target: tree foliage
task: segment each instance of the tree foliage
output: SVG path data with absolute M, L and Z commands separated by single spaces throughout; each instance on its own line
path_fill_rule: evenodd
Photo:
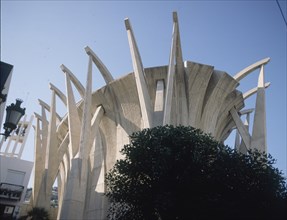
M 156 219 L 208 219 L 212 218 L 219 219 L 278 219 L 286 217 L 286 184 L 281 172 L 273 166 L 275 160 L 269 155 L 256 151 L 249 151 L 247 155 L 243 155 L 228 147 L 215 141 L 210 135 L 205 134 L 200 130 L 191 127 L 177 126 L 164 126 L 144 130 L 134 133 L 130 137 L 130 144 L 125 145 L 121 152 L 126 158 L 117 161 L 113 168 L 106 176 L 107 188 L 107 195 L 111 203 L 108 216 L 111 219 L 145 219 L 149 220 Z
M 49 220 L 49 214 L 47 210 L 41 207 L 33 207 L 32 209 L 28 211 L 27 215 L 25 216 L 20 217 L 20 220 Z

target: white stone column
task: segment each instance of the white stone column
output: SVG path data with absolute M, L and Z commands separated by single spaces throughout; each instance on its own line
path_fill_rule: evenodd
M 254 119 L 251 142 L 251 149 L 257 149 L 261 151 L 266 152 L 267 151 L 267 147 L 266 134 L 267 134 L 266 129 L 266 117 L 265 96 L 264 75 L 264 65 L 261 66 L 259 77 L 258 80 L 258 87 L 256 99 L 256 103 Z
M 138 96 L 140 104 L 141 114 L 142 114 L 143 126 L 142 128 L 150 128 L 152 125 L 152 111 L 150 95 L 149 95 L 146 82 L 144 70 L 141 59 L 136 42 L 134 36 L 133 32 L 129 19 L 125 19 L 125 24 L 127 32 L 131 55 L 132 56 L 133 66 L 137 88 Z
M 82 220 L 84 217 L 85 202 L 87 190 L 88 170 L 88 150 L 90 146 L 91 118 L 91 104 L 92 82 L 92 59 L 90 55 L 89 57 L 88 72 L 87 76 L 86 85 L 86 89 L 84 98 L 84 102 L 82 120 L 81 127 L 79 148 L 78 152 L 75 157 L 71 161 L 71 168 L 70 173 L 67 180 L 66 187 L 64 194 L 64 199 L 63 199 L 61 212 L 59 216 L 61 220 L 64 219 L 68 220 L 73 219 L 78 220 Z

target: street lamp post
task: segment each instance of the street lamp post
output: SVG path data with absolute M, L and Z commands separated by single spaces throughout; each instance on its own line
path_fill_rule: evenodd
M 25 114 L 25 108 L 21 108 L 20 106 L 23 101 L 20 99 L 16 99 L 16 104 L 12 103 L 11 105 L 6 108 L 6 117 L 5 122 L 3 127 L 5 131 L 6 132 L 0 134 L 5 136 L 5 140 L 9 137 L 12 131 L 17 127 L 18 123 L 23 115 Z

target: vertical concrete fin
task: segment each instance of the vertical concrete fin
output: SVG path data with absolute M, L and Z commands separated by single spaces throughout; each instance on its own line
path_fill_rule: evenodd
M 45 118 L 45 121 L 47 121 L 45 109 L 49 112 L 50 112 L 50 106 L 45 102 L 39 99 L 38 100 L 39 103 L 42 107 L 42 118 Z M 57 117 L 59 121 L 61 121 L 61 117 L 56 113 L 56 117 Z
M 61 101 L 65 102 L 65 99 L 61 93 L 56 87 L 51 87 L 52 95 L 50 114 L 50 119 L 49 124 L 48 135 L 47 148 L 46 155 L 47 159 L 46 160 L 45 169 L 47 170 L 45 178 L 46 178 L 45 183 L 45 192 L 46 198 L 45 203 L 46 201 L 46 207 L 49 207 L 51 193 L 53 184 L 55 180 L 57 174 L 57 170 L 59 165 L 57 151 L 58 153 L 58 144 L 57 129 L 57 125 L 56 104 L 56 96 L 62 96 L 63 100 Z
M 48 122 L 45 109 L 48 107 L 49 110 L 47 111 L 50 111 L 50 107 L 44 102 L 42 100 L 38 99 L 40 106 L 41 104 L 41 109 L 42 127 L 41 133 L 42 139 L 41 143 L 42 147 L 42 155 L 44 156 L 41 156 L 42 162 L 40 163 L 42 167 L 42 171 L 44 171 L 46 162 L 46 154 L 47 146 L 48 130 L 48 126 L 49 122 Z
M 170 124 L 171 124 L 171 117 L 172 101 L 174 93 L 174 88 L 175 68 L 175 64 L 176 46 L 178 34 L 178 30 L 177 19 L 176 13 L 174 13 L 173 16 L 174 21 L 172 37 L 171 51 L 170 54 L 168 70 L 167 78 L 167 82 L 165 98 L 164 112 L 163 121 L 163 125 Z
M 84 102 L 82 118 L 81 132 L 80 139 L 80 143 L 79 148 L 78 157 L 85 160 L 87 159 L 88 155 L 87 149 L 89 145 L 89 141 L 91 129 L 91 104 L 92 84 L 92 58 L 90 55 L 89 57 L 88 72 L 87 76 L 86 85 L 86 89 L 84 98 Z
M 54 153 L 57 152 L 57 143 L 56 124 L 56 92 L 53 90 L 52 90 L 51 107 L 49 124 L 48 131 L 47 145 L 46 156 L 45 165 L 45 169 L 49 169 L 49 166 L 53 166 L 53 165 L 50 160 L 55 156 Z
M 49 83 L 50 87 L 50 89 L 55 91 L 56 94 L 61 100 L 64 104 L 66 107 L 67 105 L 67 99 L 65 95 L 64 95 L 62 91 L 59 90 L 61 89 L 59 89 L 54 85 L 51 83 Z
M 105 176 L 106 170 L 106 159 L 104 151 L 102 144 L 102 140 L 99 128 L 101 120 L 103 117 L 104 113 L 104 109 L 102 106 L 98 106 L 95 113 L 94 114 L 91 121 L 91 141 L 93 141 L 93 145 L 92 149 L 90 149 L 91 170 L 90 174 L 91 176 L 90 180 L 91 186 L 93 189 L 91 193 L 87 198 L 88 207 L 89 211 L 95 210 L 97 206 L 97 204 L 95 208 L 95 200 L 99 203 L 105 199 L 97 193 L 101 192 L 101 190 L 96 186 L 100 186 L 99 185 L 103 186 L 105 184 L 100 184 L 105 181 L 104 174 Z M 104 172 L 102 176 L 100 175 L 101 171 Z M 103 189 L 102 187 L 99 188 Z M 91 218 L 93 218 L 92 215 Z
M 66 176 L 67 170 L 65 170 L 65 167 L 63 163 L 64 162 L 60 163 L 59 170 L 58 179 L 57 177 L 58 183 L 58 210 L 60 210 L 62 209 L 62 205 L 64 193 L 66 184 L 65 185 L 66 180 Z M 58 211 L 57 215 L 57 219 L 60 219 L 60 211 Z
M 236 108 L 232 108 L 230 111 L 232 117 L 236 125 L 238 131 L 247 149 L 250 149 L 251 138 L 249 133 L 248 131 L 242 122 L 236 110 L 234 109 Z
M 34 115 L 37 121 L 39 118 L 39 122 L 43 120 L 41 115 L 37 114 L 39 113 L 34 112 Z M 36 129 L 37 124 L 35 127 Z M 37 122 L 36 121 L 36 123 L 37 123 Z M 39 126 L 40 126 L 40 125 L 39 124 Z
M 93 51 L 90 47 L 86 46 L 88 47 L 85 47 L 85 50 L 88 55 L 91 56 L 93 61 L 99 70 L 103 77 L 106 83 L 107 84 L 108 84 L 114 80 L 114 78 L 113 78 L 111 73 L 110 72 L 104 64 L 100 59 Z
M 173 18 L 174 26 L 176 26 L 177 27 L 173 30 L 176 31 L 176 36 L 177 34 L 176 41 L 176 61 L 177 67 L 180 71 L 181 70 L 180 72 L 182 72 L 183 69 L 184 71 L 184 63 L 182 55 L 182 50 L 180 36 L 179 26 L 178 17 L 176 12 L 173 12 Z
M 47 121 L 47 119 L 45 109 L 48 111 L 50 111 L 50 106 L 46 103 L 40 99 L 38 99 L 38 101 L 41 107 L 41 111 L 42 121 Z
M 45 161 L 41 161 L 45 163 L 45 168 L 41 174 L 39 174 L 39 175 L 41 179 L 39 191 L 36 203 L 37 206 L 46 208 L 50 207 L 50 203 L 51 189 L 54 180 L 48 177 L 50 171 L 48 170 L 52 167 L 56 165 L 54 163 L 53 165 L 55 154 L 57 151 L 57 143 L 58 141 L 56 131 L 56 118 L 57 120 L 56 111 L 56 94 L 54 90 L 52 90 L 51 100 L 50 117 L 48 128 L 47 144 L 46 151 L 45 155 L 42 155 L 45 157 Z
M 63 156 L 63 158 L 62 162 L 65 172 L 65 178 L 63 179 L 65 183 L 66 182 L 67 182 L 71 165 L 70 166 L 70 161 L 71 161 L 69 157 L 69 154 L 65 153 Z M 65 184 L 64 188 L 66 186 Z
M 186 84 L 184 63 L 182 55 L 182 50 L 180 37 L 179 24 L 177 14 L 176 12 L 173 12 L 173 16 L 174 24 L 177 28 L 175 28 L 176 34 L 177 35 L 175 45 L 176 43 L 175 52 L 175 56 L 176 66 L 175 64 L 176 72 L 176 76 L 177 84 L 176 82 L 177 88 L 177 95 L 175 96 L 179 97 L 176 99 L 177 109 L 177 124 L 186 125 L 188 124 L 188 102 L 187 95 L 188 91 L 187 86 Z
M 257 149 L 263 152 L 267 152 L 267 148 L 266 133 L 267 135 L 266 128 L 266 114 L 265 93 L 264 80 L 264 76 L 263 65 L 262 65 L 259 76 L 258 81 L 258 87 L 257 91 L 256 102 L 254 118 L 252 133 L 251 144 L 251 148 L 253 149 Z
M 131 25 L 129 21 L 129 19 L 125 19 L 125 24 L 128 36 L 128 38 L 130 49 L 135 77 L 138 94 L 142 116 L 143 122 L 143 128 L 150 128 L 152 124 L 152 111 L 150 95 L 149 95 L 145 78 L 145 75 L 141 59 L 135 39 Z
M 71 80 L 75 86 L 82 98 L 83 97 L 84 97 L 85 90 L 84 87 L 74 74 L 64 65 L 62 64 L 60 67 L 64 73 L 68 74 Z
M 88 71 L 86 83 L 86 87 L 84 101 L 82 120 L 81 134 L 80 139 L 79 154 L 79 158 L 82 163 L 80 164 L 79 168 L 80 174 L 79 172 L 80 181 L 79 179 L 80 186 L 80 190 L 83 190 L 84 195 L 82 196 L 82 200 L 80 206 L 81 217 L 82 216 L 84 216 L 85 201 L 86 199 L 85 191 L 87 186 L 88 178 L 88 159 L 89 151 L 91 143 L 90 139 L 91 133 L 91 115 L 92 93 L 92 67 L 93 63 L 92 58 L 93 57 L 89 56 Z
M 93 62 L 91 56 L 89 56 L 88 72 L 87 77 L 85 94 L 83 100 L 83 110 L 81 127 L 80 132 L 80 137 L 79 150 L 75 157 L 71 161 L 71 169 L 68 177 L 66 183 L 66 188 L 63 197 L 62 207 L 58 215 L 60 219 L 83 219 L 85 206 L 86 196 L 87 183 L 88 179 L 88 149 L 90 145 L 91 119 L 91 113 L 92 79 L 92 66 Z
M 168 71 L 167 80 L 167 86 L 165 99 L 165 103 L 163 123 L 164 125 L 173 123 L 178 124 L 188 124 L 188 117 L 187 92 L 185 82 L 185 75 L 184 64 L 182 56 L 182 51 L 180 39 L 179 27 L 177 13 L 173 11 L 173 24 L 172 41 L 170 54 Z M 176 109 L 175 118 L 172 117 L 171 113 L 174 106 Z M 175 103 L 172 103 L 174 98 Z M 178 82 L 174 83 L 174 81 L 175 80 Z M 175 85 L 179 85 L 176 88 Z
M 70 74 L 66 72 L 65 71 L 66 84 L 67 104 L 68 123 L 69 131 L 69 141 L 70 139 L 69 149 L 70 159 L 72 159 L 76 154 L 77 153 L 80 141 L 80 137 L 79 133 L 80 127 L 80 119 L 77 108 L 71 83 Z
M 41 132 L 40 121 L 42 121 L 40 114 L 34 113 L 36 118 L 35 135 L 34 141 L 35 145 L 34 156 L 34 181 L 33 188 L 32 192 L 33 202 L 36 202 L 37 200 L 40 187 L 41 183 L 41 175 L 43 171 L 43 165 L 42 167 L 43 161 L 42 155 L 44 155 L 43 153 L 41 137 Z M 37 205 L 33 204 L 31 205 L 35 206 Z
M 264 74 L 264 65 L 262 65 L 260 69 L 260 71 L 258 81 L 258 88 L 264 88 L 265 86 L 264 80 L 265 82 L 264 77 L 265 79 Z

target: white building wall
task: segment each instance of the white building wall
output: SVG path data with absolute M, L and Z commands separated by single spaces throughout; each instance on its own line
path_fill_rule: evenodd
M 6 199 L 0 197 L 0 201 L 1 205 L 8 206 L 15 206 L 14 213 L 14 215 L 16 215 L 20 208 L 22 203 L 24 202 L 25 192 L 26 192 L 30 177 L 33 167 L 33 162 L 32 162 L 11 157 L 7 157 L 0 155 L 0 169 L 1 171 L 0 176 L 1 184 L 6 183 L 11 184 L 20 185 L 24 187 L 21 197 L 21 199 L 17 201 Z

